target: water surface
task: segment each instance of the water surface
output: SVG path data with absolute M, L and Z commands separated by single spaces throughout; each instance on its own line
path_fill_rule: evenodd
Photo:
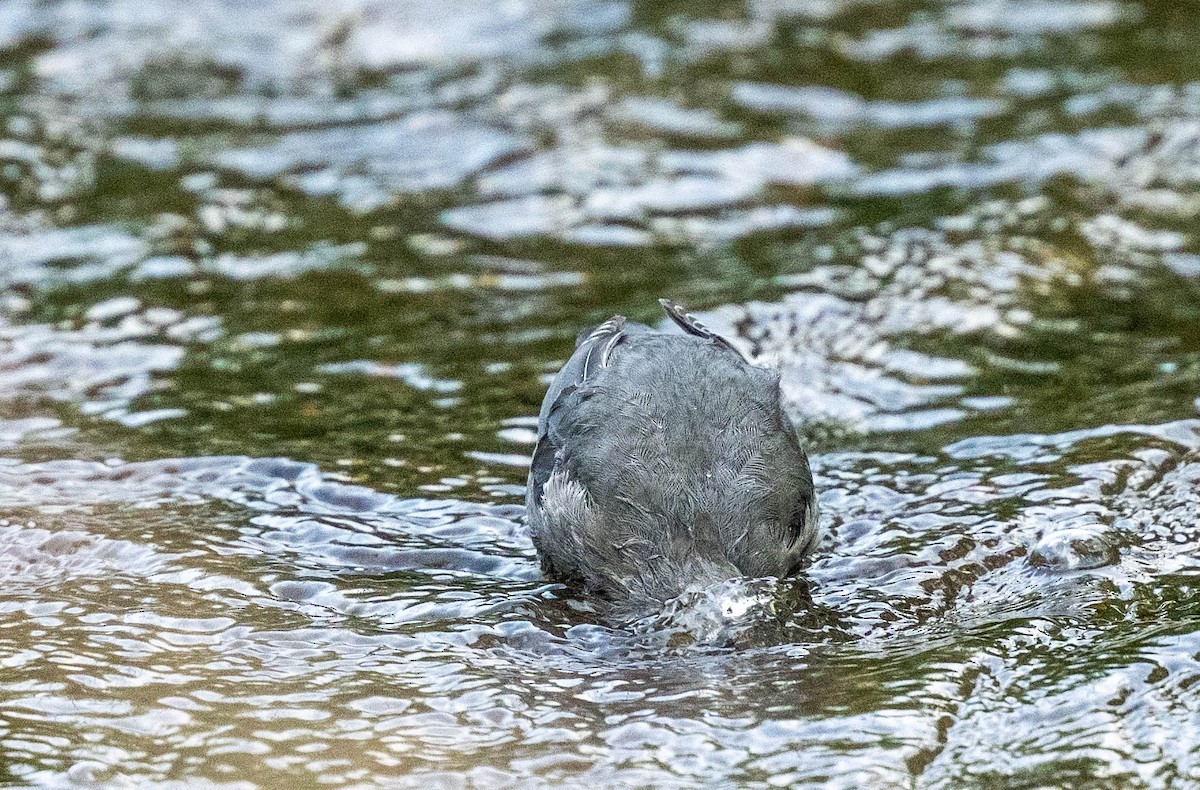
M 0 780 L 11 785 L 130 787 L 1188 787 L 1200 783 L 1200 414 L 1200 106 L 1199 15 L 1183 5 L 1099 0 L 624 2 L 619 0 L 283 3 L 0 0 Z M 659 295 L 682 300 L 754 358 L 781 369 L 787 406 L 811 447 L 826 534 L 803 578 L 773 588 L 774 617 L 725 646 L 664 637 L 658 622 L 627 628 L 604 622 L 540 576 L 520 506 L 539 399 L 581 327 L 618 313 L 656 323 Z

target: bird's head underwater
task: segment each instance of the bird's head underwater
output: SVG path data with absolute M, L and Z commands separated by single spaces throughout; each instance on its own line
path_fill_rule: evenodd
M 617 315 L 581 337 L 575 351 L 551 383 L 541 408 L 538 440 L 529 474 L 526 504 L 533 540 L 545 573 L 601 605 L 611 616 L 626 621 L 664 610 L 672 601 L 739 578 L 786 577 L 797 573 L 817 538 L 817 506 L 807 457 L 781 404 L 778 373 L 750 364 L 728 341 L 704 327 L 676 303 L 661 300 L 668 315 L 683 332 L 660 332 Z

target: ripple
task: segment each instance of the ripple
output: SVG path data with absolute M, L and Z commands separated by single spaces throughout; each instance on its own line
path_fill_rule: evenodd
M 819 266 L 804 275 L 803 282 L 826 287 L 835 293 L 796 292 L 777 304 L 750 303 L 743 308 L 722 310 L 705 316 L 706 323 L 728 336 L 740 336 L 751 356 L 779 366 L 786 406 L 805 423 L 829 418 L 862 430 L 916 430 L 962 418 L 965 412 L 944 406 L 935 410 L 923 407 L 944 404 L 963 393 L 962 383 L 975 369 L 961 360 L 935 357 L 893 346 L 892 338 L 938 332 L 1009 332 L 1022 321 L 1015 302 L 1018 279 L 1034 269 L 1018 255 L 991 256 L 980 243 L 951 244 L 945 237 L 921 232 L 902 232 L 888 239 L 870 238 L 862 240 L 864 271 L 848 290 L 837 265 Z M 974 294 L 970 299 L 951 299 L 943 294 L 951 289 Z M 872 294 L 868 299 L 857 298 L 860 293 Z
M 214 163 L 260 180 L 303 171 L 315 171 L 296 176 L 297 187 L 312 195 L 338 194 L 343 203 L 357 211 L 368 211 L 389 203 L 391 194 L 453 188 L 494 161 L 517 154 L 530 145 L 518 137 L 485 126 L 468 124 L 445 113 L 410 117 L 396 122 L 288 133 L 272 144 L 250 148 L 227 148 L 214 157 Z
M 0 451 L 1 700 L 6 780 L 48 787 L 503 786 L 1189 786 L 1197 784 L 1197 430 L 1196 235 L 1200 90 L 1178 45 L 1196 37 L 1188 9 L 1108 0 L 837 0 L 653 5 L 606 0 L 243 4 L 214 0 L 89 4 L 0 0 Z M 697 591 L 640 623 L 614 624 L 541 577 L 518 502 L 537 400 L 580 324 L 620 312 L 645 321 L 657 295 L 683 298 L 757 361 L 780 368 L 788 408 L 812 435 L 825 537 L 799 580 L 743 580 Z

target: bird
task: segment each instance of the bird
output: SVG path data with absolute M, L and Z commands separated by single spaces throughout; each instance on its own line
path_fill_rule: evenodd
M 799 573 L 818 538 L 818 505 L 808 458 L 792 423 L 782 407 L 778 372 L 750 363 L 727 339 L 710 330 L 676 302 L 661 298 L 660 303 L 679 331 L 660 331 L 617 315 L 578 337 L 575 350 L 550 383 L 540 409 L 537 438 L 526 486 L 527 521 L 543 573 L 579 593 L 619 620 L 646 616 L 685 594 L 738 578 L 789 577 Z

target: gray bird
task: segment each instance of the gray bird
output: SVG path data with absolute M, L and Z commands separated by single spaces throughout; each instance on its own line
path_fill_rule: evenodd
M 629 618 L 655 611 L 679 595 L 738 577 L 786 577 L 796 573 L 817 539 L 817 506 L 807 457 L 781 404 L 778 373 L 749 364 L 729 342 L 706 328 L 677 304 L 663 298 L 661 305 L 685 334 L 660 332 L 617 315 L 584 336 L 548 389 L 541 408 L 537 443 L 528 479 L 526 501 L 532 537 L 545 574 L 601 601 L 615 617 Z

